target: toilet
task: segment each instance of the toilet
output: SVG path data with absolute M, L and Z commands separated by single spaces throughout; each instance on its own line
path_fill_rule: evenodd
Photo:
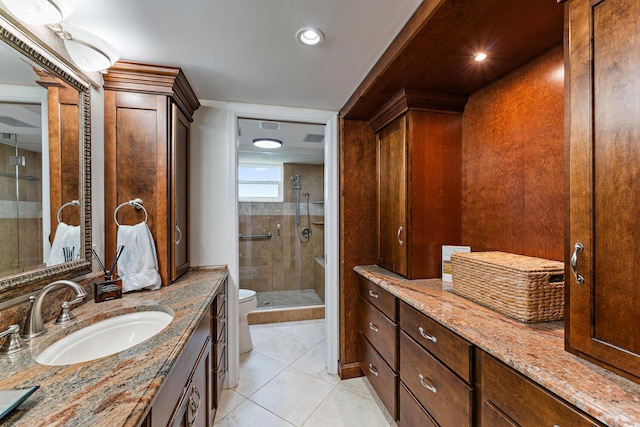
M 245 353 L 252 350 L 253 346 L 248 324 L 247 315 L 257 307 L 257 299 L 255 291 L 246 289 L 239 289 L 239 319 L 240 323 L 239 330 L 239 346 L 240 354 Z

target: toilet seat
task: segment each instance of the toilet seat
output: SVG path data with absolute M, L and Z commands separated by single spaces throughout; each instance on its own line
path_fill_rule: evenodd
M 252 300 L 256 298 L 256 292 L 252 290 L 244 289 L 239 289 L 239 299 L 240 303 L 247 302 Z

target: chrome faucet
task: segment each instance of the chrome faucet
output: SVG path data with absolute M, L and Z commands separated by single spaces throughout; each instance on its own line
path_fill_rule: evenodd
M 75 290 L 76 298 L 69 302 L 62 302 L 62 311 L 54 323 L 57 324 L 64 324 L 73 321 L 75 317 L 70 311 L 70 305 L 77 303 L 83 300 L 87 295 L 86 291 L 77 283 L 69 280 L 58 280 L 47 285 L 38 293 L 37 297 L 32 296 L 28 299 L 33 302 L 23 328 L 22 337 L 26 339 L 33 338 L 47 332 L 42 317 L 42 303 L 44 299 L 49 292 L 63 287 L 68 286 Z

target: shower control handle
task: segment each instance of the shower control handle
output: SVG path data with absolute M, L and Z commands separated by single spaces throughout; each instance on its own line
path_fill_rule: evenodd
M 281 236 L 280 231 L 281 233 L 281 224 L 278 223 L 276 226 L 277 228 L 277 239 L 279 240 Z
M 399 243 L 400 247 L 401 246 L 403 245 L 403 241 L 401 239 L 401 234 L 403 230 L 403 226 L 400 226 L 397 232 L 397 239 Z

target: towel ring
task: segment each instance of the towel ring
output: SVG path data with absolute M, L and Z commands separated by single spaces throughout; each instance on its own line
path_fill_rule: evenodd
M 73 200 L 64 204 L 58 209 L 57 214 L 57 223 L 60 224 L 61 222 L 60 215 L 63 209 L 69 206 L 79 206 L 80 204 L 79 200 Z
M 118 205 L 114 212 L 113 217 L 115 222 L 117 226 L 121 226 L 121 225 L 117 220 L 117 213 L 122 206 L 128 205 L 138 210 L 141 209 L 144 211 L 145 217 L 144 223 L 147 223 L 148 218 L 148 214 L 146 210 L 143 205 L 143 201 L 139 198 L 137 198 L 132 200 L 122 203 Z

